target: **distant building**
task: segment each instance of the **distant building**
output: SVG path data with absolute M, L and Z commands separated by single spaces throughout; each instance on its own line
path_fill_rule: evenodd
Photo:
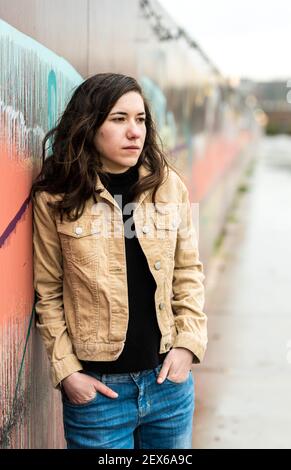
M 266 134 L 273 134 L 284 133 L 291 134 L 291 80 L 285 81 L 257 82 L 245 79 L 242 79 L 240 85 L 241 91 L 246 97 L 246 99 L 255 99 L 256 107 L 261 108 L 266 113 L 268 120 L 266 127 Z

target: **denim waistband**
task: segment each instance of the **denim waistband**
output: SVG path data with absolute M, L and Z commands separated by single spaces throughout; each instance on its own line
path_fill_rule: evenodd
M 157 377 L 162 366 L 160 363 L 158 366 L 152 369 L 143 370 L 138 372 L 118 373 L 109 374 L 90 371 L 83 371 L 88 375 L 92 376 L 98 380 L 106 382 L 115 383 L 130 383 L 133 379 L 137 379 L 142 378 L 149 375 L 153 373 Z

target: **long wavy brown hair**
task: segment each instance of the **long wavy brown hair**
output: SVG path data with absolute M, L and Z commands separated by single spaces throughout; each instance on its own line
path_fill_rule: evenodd
M 138 82 L 132 77 L 120 74 L 110 73 L 99 73 L 87 79 L 77 87 L 60 118 L 56 126 L 45 135 L 42 145 L 42 168 L 32 185 L 30 196 L 33 200 L 37 191 L 45 191 L 51 194 L 61 194 L 63 199 L 48 203 L 54 211 L 58 211 L 62 220 L 64 213 L 71 222 L 77 220 L 83 213 L 87 199 L 92 197 L 96 204 L 96 190 L 97 175 L 103 175 L 106 181 L 106 174 L 102 166 L 99 153 L 93 142 L 97 130 L 103 123 L 117 101 L 122 95 L 131 91 L 139 92 L 144 102 L 145 112 L 146 137 L 142 152 L 137 163 L 137 168 L 142 164 L 149 170 L 149 174 L 137 181 L 131 190 L 134 201 L 141 192 L 151 189 L 152 202 L 155 202 L 156 193 L 163 180 L 166 173 L 171 165 L 164 152 L 162 143 L 154 124 L 149 105 Z M 47 143 L 51 150 L 48 156 Z

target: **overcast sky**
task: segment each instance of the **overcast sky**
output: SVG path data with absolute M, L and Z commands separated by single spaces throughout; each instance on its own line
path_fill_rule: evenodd
M 182 27 L 193 37 L 218 68 L 223 75 L 249 78 L 257 80 L 282 79 L 291 79 L 291 0 L 202 0 L 158 0 L 176 21 Z

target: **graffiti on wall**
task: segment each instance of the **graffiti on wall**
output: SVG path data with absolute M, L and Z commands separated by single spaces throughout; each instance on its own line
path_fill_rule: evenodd
M 56 122 L 72 91 L 83 79 L 66 61 L 32 39 L 0 20 L 0 169 L 1 178 L 0 193 L 1 207 L 0 230 L 0 278 L 1 294 L 0 337 L 0 388 L 1 392 L 0 435 L 0 447 L 14 447 L 22 443 L 22 447 L 28 448 L 36 444 L 42 433 L 37 438 L 33 419 L 37 420 L 39 415 L 35 407 L 38 402 L 33 395 L 41 393 L 38 374 L 43 375 L 40 356 L 34 364 L 33 370 L 31 366 L 34 355 L 43 355 L 42 348 L 38 342 L 34 333 L 33 309 L 34 301 L 32 261 L 32 221 L 31 204 L 28 197 L 30 191 L 32 179 L 39 171 L 41 166 L 41 146 L 44 135 Z M 44 406 L 54 414 L 58 413 L 50 397 L 46 376 L 44 376 Z M 51 430 L 46 437 L 46 445 L 59 446 L 54 440 L 55 431 Z
M 151 105 L 151 110 L 160 136 L 162 140 L 164 145 L 169 149 L 173 149 L 175 147 L 177 136 L 177 131 L 174 114 L 169 110 L 166 96 L 158 85 L 153 80 L 146 76 L 142 76 L 139 80 L 146 97 Z

